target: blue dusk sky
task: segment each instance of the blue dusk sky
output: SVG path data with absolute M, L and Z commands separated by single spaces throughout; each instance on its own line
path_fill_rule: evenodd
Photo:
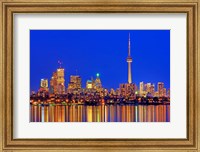
M 139 82 L 143 81 L 146 83 L 150 82 L 155 84 L 157 89 L 157 82 L 164 82 L 164 87 L 170 88 L 170 30 L 30 30 L 30 87 L 31 91 L 39 89 L 41 79 L 46 78 L 50 81 L 53 72 L 59 67 L 58 60 L 62 62 L 62 66 L 65 70 L 65 86 L 68 86 L 70 75 L 80 75 L 82 79 L 82 87 L 86 87 L 86 81 L 92 77 L 96 79 L 96 73 L 99 73 L 102 84 L 104 88 L 118 88 L 120 83 L 127 83 L 128 76 L 128 69 L 126 59 L 128 55 L 128 35 L 130 32 L 131 42 L 131 56 L 133 60 L 132 65 L 132 81 L 139 87 Z

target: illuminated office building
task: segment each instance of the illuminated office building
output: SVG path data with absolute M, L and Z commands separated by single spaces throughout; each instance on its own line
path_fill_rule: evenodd
M 167 93 L 167 97 L 170 97 L 170 89 L 168 89 Z
M 146 85 L 146 89 L 147 93 L 150 93 L 151 87 L 151 83 L 147 83 Z
M 44 88 L 42 89 L 48 90 L 48 79 L 41 79 L 40 86 L 40 88 Z
M 163 95 L 163 93 L 164 89 L 163 91 L 164 87 L 164 83 L 162 82 L 158 82 L 157 87 L 157 89 L 159 97 L 162 97 Z
M 112 87 L 110 90 L 110 94 L 113 95 L 115 95 L 116 94 L 114 89 Z
M 119 88 L 120 92 L 121 95 L 125 96 L 126 94 L 126 86 L 125 85 L 127 84 L 120 84 Z
M 53 76 L 51 77 L 50 84 L 50 92 L 51 94 L 56 93 L 57 93 L 57 72 L 53 72 Z
M 120 94 L 120 89 L 118 87 L 115 92 L 115 94 L 119 96 Z
M 98 90 L 96 91 L 101 91 L 102 90 L 102 86 L 99 73 L 97 73 L 96 76 L 94 87 L 94 89 Z
M 92 80 L 87 80 L 86 84 L 86 88 L 89 89 L 93 89 L 93 84 Z
M 81 89 L 81 77 L 76 75 L 77 76 L 71 75 L 70 77 L 70 81 L 68 85 L 68 89 L 72 89 L 73 90 L 77 89 Z
M 41 79 L 40 83 L 40 87 L 39 91 L 48 91 L 49 90 L 48 87 L 48 79 Z
M 159 92 L 157 91 L 155 92 L 154 93 L 154 97 L 159 97 Z
M 65 92 L 65 84 L 64 73 L 64 69 L 62 68 L 58 68 L 57 71 L 57 93 L 60 94 L 64 94 Z
M 143 95 L 144 87 L 144 82 L 140 82 L 140 95 L 142 96 Z
M 53 76 L 51 77 L 50 84 L 50 93 L 59 94 L 64 94 L 65 92 L 65 84 L 64 73 L 64 69 L 62 68 L 58 68 L 56 72 L 53 72 Z
M 166 88 L 163 88 L 163 96 L 166 97 L 167 93 Z
M 129 84 L 130 83 L 126 83 L 124 84 L 120 84 L 119 88 L 120 90 L 120 94 L 124 96 L 129 96 L 127 95 L 135 94 L 136 90 L 137 90 L 137 86 L 133 83 Z
M 155 89 L 155 85 L 150 83 L 146 83 L 146 85 L 144 82 L 140 82 L 140 96 L 146 96 L 148 94 L 152 96 L 154 96 Z
M 155 85 L 153 83 L 150 88 L 150 92 L 152 96 L 154 96 L 155 90 Z
M 146 85 L 146 92 L 150 94 L 152 96 L 154 96 L 155 88 L 154 84 L 148 83 Z
M 37 93 L 37 96 L 44 97 L 48 96 L 49 92 L 48 85 L 48 79 L 41 79 L 40 83 L 40 87 Z

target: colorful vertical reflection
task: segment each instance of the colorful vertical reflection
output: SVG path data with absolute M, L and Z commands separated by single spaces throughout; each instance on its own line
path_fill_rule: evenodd
M 90 106 L 79 105 L 67 106 L 62 105 L 50 106 L 41 106 L 37 105 L 37 106 L 32 105 L 30 108 L 30 121 L 33 122 L 170 122 L 170 105 L 137 105 L 110 105 Z

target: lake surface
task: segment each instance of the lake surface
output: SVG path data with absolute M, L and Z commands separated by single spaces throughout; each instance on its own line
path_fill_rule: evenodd
M 68 106 L 68 105 L 45 106 L 36 105 L 31 105 L 30 108 L 30 121 L 33 122 L 170 122 L 170 105 L 115 105 L 104 105 L 95 106 L 75 105 Z

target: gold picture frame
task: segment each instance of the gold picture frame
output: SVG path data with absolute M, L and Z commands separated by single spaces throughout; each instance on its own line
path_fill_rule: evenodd
M 199 91 L 200 87 L 200 40 L 200 32 L 197 31 L 200 29 L 200 0 L 111 0 L 107 1 L 101 0 L 40 0 L 0 0 L 0 18 L 1 22 L 0 27 L 0 66 L 0 114 L 0 150 L 3 151 L 80 151 L 88 150 L 86 151 L 100 151 L 104 150 L 113 151 L 153 151 L 175 151 L 179 152 L 190 151 L 200 151 L 200 95 Z M 13 57 L 13 15 L 16 13 L 186 13 L 187 15 L 187 139 L 13 139 Z

